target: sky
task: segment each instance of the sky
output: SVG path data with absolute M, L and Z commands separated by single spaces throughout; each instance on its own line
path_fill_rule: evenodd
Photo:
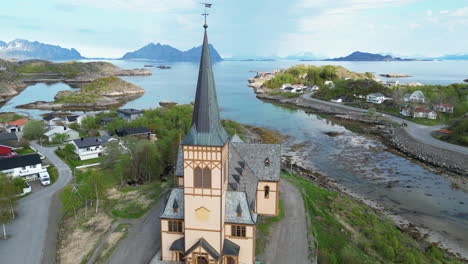
M 375 53 L 391 54 L 405 57 L 418 56 L 438 56 L 448 54 L 468 54 L 468 0 L 211 0 L 212 6 L 208 20 L 210 41 L 223 57 L 285 56 L 298 53 L 309 52 L 319 56 L 332 57 L 345 56 L 356 50 Z M 187 50 L 202 43 L 203 7 L 200 0 L 10 0 L 4 0 L 0 12 L 0 39 L 7 42 L 17 38 L 37 41 L 77 49 L 84 57 L 100 57 L 119 58 L 126 52 L 138 49 L 150 42 L 168 44 L 182 50 Z

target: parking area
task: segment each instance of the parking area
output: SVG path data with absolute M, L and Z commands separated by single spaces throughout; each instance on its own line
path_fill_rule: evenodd
M 51 185 L 45 186 L 43 186 L 38 179 L 37 180 L 31 181 L 28 182 L 31 187 L 32 191 L 32 193 L 34 193 L 42 190 L 50 186 Z

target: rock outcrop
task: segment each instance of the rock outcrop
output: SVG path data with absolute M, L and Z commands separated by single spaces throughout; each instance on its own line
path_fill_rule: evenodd
M 405 74 L 399 73 L 386 73 L 384 74 L 380 74 L 380 76 L 388 78 L 400 78 L 411 77 L 413 76 Z

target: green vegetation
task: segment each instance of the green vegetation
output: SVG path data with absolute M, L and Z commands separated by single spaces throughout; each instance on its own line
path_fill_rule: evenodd
M 256 244 L 255 253 L 257 255 L 263 254 L 265 250 L 273 228 L 275 223 L 277 223 L 284 218 L 284 212 L 282 200 L 280 198 L 279 203 L 279 207 L 278 216 L 259 216 L 258 219 L 256 229 L 257 227 L 257 232 L 255 246 Z
M 43 122 L 39 120 L 32 120 L 28 122 L 27 122 L 24 127 L 23 130 L 23 135 L 26 139 L 30 140 L 34 140 L 39 138 L 42 137 L 46 130 L 45 129 Z
M 326 190 L 317 186 L 310 181 L 294 175 L 283 174 L 284 178 L 295 185 L 297 189 L 301 191 L 303 197 L 306 210 L 310 217 L 311 231 L 317 241 L 318 249 L 318 263 L 441 263 L 463 263 L 449 257 L 441 250 L 433 245 L 426 245 L 397 229 L 390 219 L 377 214 L 367 206 L 339 193 Z
M 57 180 L 59 176 L 59 175 L 58 171 L 56 167 L 52 165 L 49 165 L 47 168 L 48 173 L 51 181 L 51 184 L 55 183 Z
M 60 76 L 67 78 L 76 78 L 76 77 L 90 74 L 101 73 L 106 69 L 112 69 L 117 67 L 109 63 L 103 62 L 91 62 L 85 63 L 72 61 L 63 63 L 55 63 L 47 61 L 35 60 L 24 63 L 14 64 L 11 65 L 14 71 L 20 74 L 30 74 L 51 73 L 55 73 Z
M 327 101 L 331 101 L 330 100 L 340 96 L 344 96 L 353 100 L 357 100 L 354 95 L 361 95 L 365 96 L 372 93 L 382 93 L 388 96 L 392 93 L 391 92 L 390 88 L 385 87 L 381 84 L 371 79 L 359 79 L 355 80 L 338 80 L 334 81 L 335 87 L 326 86 L 322 86 L 314 95 L 316 98 Z
M 55 152 L 71 169 L 75 168 L 79 166 L 96 163 L 100 162 L 102 158 L 101 157 L 93 159 L 85 160 L 80 160 L 78 155 L 74 152 L 72 151 L 66 150 L 66 146 L 64 147 L 59 147 Z
M 10 112 L 5 112 L 7 113 L 0 113 L 0 123 L 6 123 L 14 121 L 25 118 L 25 116 Z
M 305 85 L 318 85 L 322 86 L 324 82 L 329 80 L 333 81 L 344 78 L 354 78 L 359 79 L 372 78 L 374 77 L 372 73 L 364 73 L 364 74 L 352 72 L 340 66 L 328 65 L 318 67 L 309 65 L 298 65 L 285 70 L 283 73 L 278 74 L 273 78 L 265 82 L 264 86 L 272 89 L 276 89 L 280 88 L 283 84 L 288 83 L 293 84 L 297 84 L 301 83 Z
M 28 154 L 35 153 L 35 151 L 29 147 L 25 148 L 15 150 L 15 152 L 19 155 L 23 155 Z
M 272 92 L 267 92 L 268 95 L 273 96 L 279 96 L 287 98 L 295 98 L 300 96 L 302 94 L 300 93 L 283 92 L 279 91 L 276 91 Z
M 0 223 L 3 227 L 3 233 L 2 238 L 6 238 L 7 236 L 6 232 L 5 225 L 13 221 L 16 215 L 15 211 L 17 204 L 17 191 L 18 187 L 13 178 L 8 176 L 3 173 L 0 173 Z M 24 179 L 22 184 L 24 187 Z
M 451 143 L 460 145 L 468 147 L 468 119 L 462 119 L 454 121 L 450 124 L 448 128 L 452 133 L 446 136 L 444 136 L 440 139 L 447 141 Z

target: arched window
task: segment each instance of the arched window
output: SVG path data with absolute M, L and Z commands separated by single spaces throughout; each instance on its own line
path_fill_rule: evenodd
M 269 198 L 270 187 L 269 186 L 265 186 L 264 191 L 264 198 Z
M 227 264 L 236 264 L 235 259 L 233 257 L 229 256 L 227 258 Z
M 203 187 L 202 181 L 203 183 L 202 176 L 202 172 L 201 168 L 197 166 L 194 170 L 194 187 L 199 188 Z
M 211 188 L 211 170 L 207 167 L 206 166 L 203 170 L 203 188 Z

